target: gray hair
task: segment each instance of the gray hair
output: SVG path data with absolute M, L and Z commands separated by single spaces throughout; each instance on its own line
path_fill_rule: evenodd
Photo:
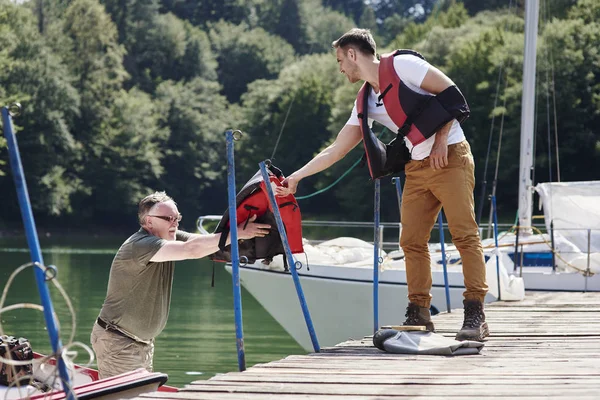
M 143 226 L 145 222 L 145 219 L 151 209 L 157 204 L 172 201 L 175 203 L 171 197 L 167 195 L 164 191 L 159 192 L 157 191 L 145 197 L 139 202 L 138 211 L 138 219 L 141 226 Z

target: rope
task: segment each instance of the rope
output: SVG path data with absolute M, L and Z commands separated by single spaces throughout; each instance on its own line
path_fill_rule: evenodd
M 361 157 L 350 167 L 337 179 L 333 183 L 326 187 L 308 195 L 296 197 L 295 196 L 296 200 L 301 200 L 309 198 L 315 196 L 324 192 L 332 188 L 338 183 L 347 175 L 362 161 L 363 157 Z M 380 133 L 378 137 L 379 139 L 388 129 L 384 127 Z
M 499 165 L 504 124 L 506 113 L 503 111 L 501 118 L 499 130 L 498 146 L 496 156 L 496 163 L 493 182 L 492 183 L 492 196 L 495 196 L 497 188 L 499 169 Z M 505 68 L 504 61 L 502 61 L 499 70 L 498 82 L 496 88 L 496 100 L 499 95 L 500 81 L 503 69 L 506 71 L 503 92 L 506 93 L 509 79 L 509 71 Z M 491 237 L 493 213 L 493 208 L 491 203 L 488 220 L 488 238 Z M 491 145 L 494 125 L 495 121 L 495 115 L 493 115 L 491 124 L 490 135 L 488 146 Z M 485 186 L 484 186 L 481 197 L 481 203 L 480 207 L 482 208 L 485 200 Z M 508 16 L 512 15 L 513 4 L 512 0 L 509 3 Z M 506 110 L 506 104 L 507 98 L 505 94 L 503 101 L 503 110 Z M 508 19 L 504 26 L 504 31 L 508 31 Z M 485 171 L 487 172 L 487 170 L 489 159 L 486 157 Z M 486 175 L 484 175 L 484 185 L 485 185 Z M 495 100 L 494 107 L 495 108 L 497 104 Z
M 291 109 L 296 97 L 297 91 L 295 91 L 291 101 L 289 105 L 282 125 L 271 156 L 271 160 L 273 160 L 281 138 L 283 131 L 288 119 Z
M 586 269 L 581 269 L 569 262 L 561 256 L 560 252 L 552 248 L 552 244 L 551 241 L 547 240 L 542 231 L 538 228 L 534 226 L 526 227 L 522 226 L 518 229 L 525 230 L 530 229 L 537 234 L 540 235 L 540 241 L 533 243 L 523 243 L 523 245 L 534 244 L 546 244 L 555 257 L 563 262 L 565 266 L 569 267 L 586 276 L 592 276 L 596 274 Z M 498 241 L 510 234 L 515 234 L 517 227 L 516 223 L 518 220 L 518 213 L 515 219 L 515 224 L 506 231 L 499 234 Z M 453 250 L 446 250 L 447 257 L 449 260 L 454 253 L 460 255 L 458 248 Z M 448 260 L 447 265 L 452 266 L 463 262 L 459 257 L 453 261 Z M 495 244 L 491 244 L 481 247 L 485 250 L 495 248 Z
M 324 192 L 330 189 L 336 185 L 338 183 L 347 175 L 361 162 L 362 158 L 361 156 L 349 169 L 348 169 L 337 179 L 331 184 L 330 185 L 311 194 L 303 196 L 298 197 L 294 197 L 297 199 L 295 200 L 301 200 L 309 198 L 315 196 Z
M 551 252 L 567 266 L 574 269 L 579 272 L 587 276 L 593 276 L 594 274 L 592 271 L 588 272 L 587 269 L 581 269 L 567 261 L 561 256 L 559 252 L 552 248 L 552 243 L 545 238 L 544 235 L 540 229 L 534 226 L 526 227 L 521 226 L 519 229 L 524 230 L 530 229 L 537 234 L 541 236 L 543 242 L 550 248 Z M 511 228 L 511 229 L 508 233 L 513 231 L 516 229 L 516 225 Z
M 57 360 L 61 357 L 70 371 L 73 369 L 73 360 L 77 357 L 78 352 L 70 349 L 74 347 L 80 347 L 88 353 L 89 359 L 83 366 L 90 367 L 94 360 L 94 352 L 85 344 L 80 342 L 74 341 L 76 330 L 76 316 L 74 308 L 66 292 L 57 279 L 53 278 L 49 280 L 51 281 L 64 299 L 71 316 L 72 327 L 68 342 L 62 349 L 62 354 L 50 354 L 35 360 L 43 365 L 53 358 Z M 0 300 L 0 317 L 3 313 L 17 309 L 33 309 L 43 312 L 43 306 L 37 304 L 25 303 L 21 303 L 4 306 L 8 292 L 16 276 L 24 270 L 30 267 L 36 267 L 42 269 L 45 273 L 49 268 L 39 263 L 29 262 L 18 267 L 9 277 L 2 293 Z M 61 390 L 62 386 L 58 368 L 54 368 L 53 373 L 50 377 L 46 378 L 44 383 L 51 388 Z M 7 358 L 0 357 L 0 362 L 12 366 L 19 366 L 31 364 L 31 361 L 18 361 Z M 10 387 L 17 387 L 27 392 L 25 396 L 19 395 L 24 398 L 28 398 L 37 393 L 37 391 L 27 390 L 17 381 L 10 385 Z M 4 335 L 4 333 L 0 318 L 0 335 Z M 54 317 L 58 324 L 58 316 L 54 312 Z M 25 376 L 22 378 L 34 378 L 31 376 Z

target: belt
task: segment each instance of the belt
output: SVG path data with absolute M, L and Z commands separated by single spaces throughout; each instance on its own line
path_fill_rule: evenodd
M 108 324 L 103 320 L 101 318 L 97 318 L 97 323 L 100 327 L 104 329 L 112 332 L 118 335 L 134 340 L 134 339 L 130 337 L 124 333 L 119 330 L 114 328 Z

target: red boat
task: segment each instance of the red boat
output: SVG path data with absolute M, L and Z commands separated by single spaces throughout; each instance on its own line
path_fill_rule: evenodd
M 74 394 L 79 399 L 125 399 L 135 397 L 143 393 L 156 391 L 169 392 L 177 392 L 178 388 L 164 385 L 168 378 L 167 374 L 156 372 L 151 373 L 142 368 L 105 379 L 99 379 L 97 370 L 76 365 L 70 371 Z M 56 370 L 55 359 L 48 359 L 44 360 L 45 356 L 34 353 L 34 377 L 40 381 L 55 389 L 45 392 L 41 391 L 33 386 L 9 387 L 0 386 L 0 399 L 37 399 L 58 400 L 67 398 L 65 393 L 62 389 L 62 384 Z

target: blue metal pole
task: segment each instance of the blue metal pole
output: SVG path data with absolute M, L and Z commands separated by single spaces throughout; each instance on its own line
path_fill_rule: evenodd
M 400 241 L 402 230 L 402 213 L 401 209 L 402 203 L 402 191 L 401 178 L 399 177 L 394 177 L 393 176 L 392 181 L 395 185 L 399 210 L 399 239 Z
M 238 366 L 240 371 L 246 370 L 243 330 L 240 277 L 239 270 L 240 262 L 238 241 L 237 220 L 237 206 L 236 201 L 235 178 L 234 147 L 234 132 L 229 129 L 226 133 L 227 167 L 228 191 L 228 203 L 230 227 L 231 256 L 232 268 L 232 279 L 234 302 L 234 310 L 237 352 L 238 358 Z
M 373 297 L 374 333 L 378 331 L 379 327 L 379 320 L 378 316 L 379 306 L 378 307 L 379 299 L 379 244 L 380 240 L 379 236 L 380 218 L 380 179 L 375 179 L 374 202 L 374 252 L 373 275 Z
M 40 247 L 29 197 L 24 173 L 10 113 L 8 107 L 2 107 L 2 116 L 4 128 L 4 133 L 7 141 L 9 153 L 9 157 L 12 173 L 16 188 L 22 217 L 25 229 L 27 240 L 33 262 L 44 267 L 44 263 Z M 59 336 L 58 324 L 54 317 L 54 313 L 53 306 L 46 280 L 45 271 L 38 267 L 34 268 L 36 281 L 43 308 L 43 312 L 52 348 L 58 363 L 58 368 L 62 383 L 63 389 L 66 395 L 67 399 L 71 400 L 75 399 L 72 389 L 67 367 L 63 359 L 63 346 Z
M 438 225 L 440 237 L 440 241 L 442 256 L 442 260 L 444 280 L 447 309 L 450 314 L 451 308 L 450 298 L 448 277 L 446 256 L 445 249 L 445 239 L 443 225 L 443 214 L 441 210 L 438 216 Z
M 395 177 L 391 179 L 394 182 L 396 189 L 398 203 L 400 215 L 401 215 L 402 194 L 402 188 L 401 184 L 400 177 Z
M 294 283 L 311 340 L 315 352 L 320 352 L 320 348 L 308 307 L 304 295 L 296 268 L 296 264 L 289 245 L 286 232 L 276 200 L 274 193 L 270 184 L 270 181 L 265 162 L 260 162 L 259 165 L 264 183 L 266 188 L 270 205 L 276 221 L 280 236 L 293 279 Z
M 491 197 L 492 202 L 493 214 L 494 233 L 495 245 L 496 260 L 497 268 L 497 274 L 498 296 L 498 300 L 501 300 L 501 294 L 500 271 L 499 259 L 498 242 L 498 234 L 496 204 L 496 198 L 493 194 Z

